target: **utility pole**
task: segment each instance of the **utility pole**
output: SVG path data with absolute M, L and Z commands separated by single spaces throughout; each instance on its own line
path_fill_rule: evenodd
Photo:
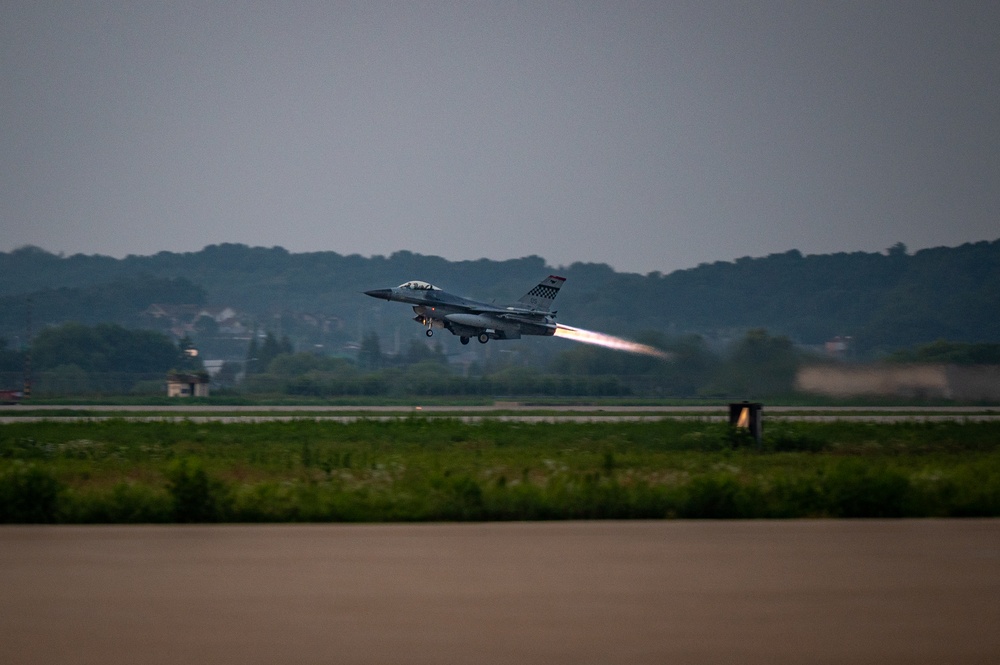
M 25 351 L 24 362 L 23 399 L 29 399 L 31 395 L 31 372 L 32 350 L 32 316 L 33 300 L 28 297 L 26 312 L 26 340 L 27 346 Z

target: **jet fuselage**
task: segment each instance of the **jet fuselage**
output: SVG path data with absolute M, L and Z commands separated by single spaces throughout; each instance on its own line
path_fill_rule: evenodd
M 516 339 L 524 335 L 553 335 L 556 329 L 555 312 L 549 313 L 549 306 L 565 279 L 560 277 L 550 276 L 522 298 L 514 305 L 502 307 L 469 299 L 449 293 L 426 282 L 411 281 L 394 288 L 369 290 L 364 293 L 372 297 L 413 305 L 415 320 L 427 327 L 427 335 L 432 336 L 434 328 L 443 328 L 460 337 L 464 345 L 474 336 L 483 344 L 490 339 Z

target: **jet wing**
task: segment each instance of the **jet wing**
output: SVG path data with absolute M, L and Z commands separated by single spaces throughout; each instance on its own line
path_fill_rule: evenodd
M 478 303 L 468 303 L 464 309 L 470 313 L 477 314 L 487 314 L 506 319 L 532 322 L 543 319 L 549 312 L 535 310 L 523 308 L 507 307 L 499 307 Z

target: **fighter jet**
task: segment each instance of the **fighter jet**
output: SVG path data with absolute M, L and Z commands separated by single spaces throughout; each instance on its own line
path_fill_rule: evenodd
M 426 326 L 426 335 L 431 338 L 436 328 L 443 328 L 460 337 L 461 344 L 468 344 L 473 336 L 483 345 L 491 339 L 517 339 L 524 335 L 552 336 L 556 331 L 555 312 L 550 312 L 550 308 L 565 278 L 552 275 L 544 279 L 515 303 L 505 307 L 475 301 L 451 294 L 427 282 L 414 280 L 393 288 L 369 290 L 363 293 L 371 297 L 412 304 L 416 322 Z

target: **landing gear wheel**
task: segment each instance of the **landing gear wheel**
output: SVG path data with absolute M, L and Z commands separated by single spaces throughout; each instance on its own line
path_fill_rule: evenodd
M 429 328 L 428 328 L 425 333 L 427 337 L 432 337 L 433 335 L 433 330 Z
M 467 336 L 462 336 L 461 335 L 460 340 L 463 345 L 465 345 L 469 344 L 470 340 L 471 339 Z
M 486 333 L 482 333 L 478 335 L 478 341 L 482 344 L 486 344 L 489 340 L 489 335 Z

